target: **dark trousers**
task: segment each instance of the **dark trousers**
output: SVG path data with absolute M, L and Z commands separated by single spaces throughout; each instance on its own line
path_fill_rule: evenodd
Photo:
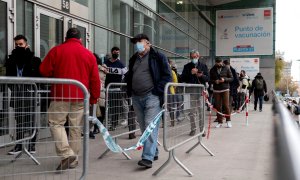
M 265 96 L 254 96 L 255 100 L 254 101 L 254 108 L 256 111 L 257 108 L 257 104 L 259 99 L 259 110 L 262 110 L 263 98 Z
M 129 106 L 128 119 L 128 125 L 129 131 L 132 131 L 136 129 L 136 116 L 132 105 Z
M 118 124 L 119 116 L 121 116 L 123 111 L 122 110 L 123 105 L 122 102 L 122 97 L 120 93 L 121 92 L 116 91 L 116 92 L 113 91 L 108 93 L 108 124 L 112 125 L 110 127 L 111 129 L 115 129 L 119 123 Z
M 230 114 L 229 99 L 229 91 L 224 91 L 226 92 L 214 92 L 215 105 L 217 110 L 222 113 L 229 115 L 229 116 L 226 116 L 226 121 L 230 121 Z M 223 116 L 218 113 L 217 115 L 217 119 L 219 123 L 223 123 Z
M 18 140 L 22 139 L 26 137 L 30 137 L 34 132 L 34 130 L 36 127 L 34 119 L 34 101 L 30 102 L 31 101 L 26 101 L 26 105 L 23 103 L 17 103 L 14 108 L 15 110 L 16 130 L 16 140 Z M 37 130 L 36 133 L 34 137 L 28 142 L 30 142 L 29 145 L 34 147 L 35 145 L 37 134 Z M 22 144 L 17 144 L 18 146 Z

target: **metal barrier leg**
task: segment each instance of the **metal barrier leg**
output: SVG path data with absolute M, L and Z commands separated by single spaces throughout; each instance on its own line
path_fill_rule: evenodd
M 185 171 L 187 172 L 189 176 L 193 176 L 193 173 L 185 166 L 176 158 L 175 154 L 175 150 L 174 149 L 169 152 L 169 157 L 167 161 L 157 170 L 151 175 L 155 176 L 159 174 L 157 173 L 159 173 L 169 164 L 172 159 L 174 159 L 177 164 Z
M 37 159 L 33 156 L 32 155 L 27 149 L 25 146 L 24 149 L 25 154 L 26 154 L 38 165 L 40 165 L 39 161 L 37 161 Z
M 195 148 L 199 145 L 200 145 L 212 156 L 216 156 L 202 143 L 202 139 L 199 135 L 198 139 L 199 141 L 192 147 L 187 151 L 185 152 L 188 153 L 189 153 Z
M 102 159 L 110 150 L 107 148 L 104 153 L 101 154 L 98 158 L 98 159 Z
M 26 147 L 23 147 L 22 152 L 17 155 L 11 162 L 13 163 L 14 162 L 19 158 L 20 158 L 23 153 L 29 156 L 36 164 L 36 165 L 40 165 L 40 162 L 33 156 L 32 155 L 27 149 Z
M 122 152 L 122 154 L 128 159 L 126 160 L 131 160 L 131 158 L 126 152 Z M 117 138 L 115 138 L 115 142 L 117 143 Z
M 101 159 L 110 151 L 107 147 L 106 151 L 99 156 L 98 159 Z M 132 159 L 126 152 L 122 152 L 122 153 L 126 158 L 127 160 L 131 160 Z M 117 144 L 117 138 L 114 138 L 114 139 Z
M 173 150 L 169 152 L 169 156 L 167 161 L 157 170 L 151 175 L 155 176 L 159 173 L 169 164 L 172 159 L 173 155 Z
M 189 176 L 193 176 L 193 173 L 185 166 L 183 166 L 185 165 L 181 163 L 176 157 L 173 151 L 172 155 L 176 163 L 185 171 L 186 171 Z

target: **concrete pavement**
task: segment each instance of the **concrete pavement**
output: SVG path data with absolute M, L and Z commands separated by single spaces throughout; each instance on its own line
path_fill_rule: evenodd
M 152 169 L 145 169 L 138 166 L 137 163 L 140 159 L 141 151 L 132 151 L 128 154 L 132 157 L 132 160 L 127 160 L 122 154 L 114 154 L 110 152 L 102 159 L 98 160 L 98 156 L 105 150 L 103 143 L 99 144 L 99 134 L 96 139 L 90 141 L 90 158 L 88 179 L 107 179 L 111 180 L 130 179 L 130 180 L 141 179 L 145 180 L 150 179 L 170 179 L 179 180 L 183 179 L 224 180 L 272 180 L 274 173 L 273 165 L 275 160 L 273 150 L 274 145 L 273 130 L 273 123 L 271 105 L 268 104 L 264 106 L 263 112 L 253 111 L 253 104 L 249 108 L 249 126 L 246 126 L 245 119 L 245 114 L 238 114 L 232 117 L 232 121 L 233 127 L 229 129 L 224 127 L 217 129 L 212 126 L 209 140 L 203 137 L 203 142 L 215 155 L 214 157 L 210 156 L 200 145 L 189 154 L 186 154 L 185 151 L 195 144 L 196 140 L 186 144 L 176 150 L 176 155 L 181 162 L 188 167 L 190 171 L 194 173 L 194 177 L 189 177 L 186 172 L 181 169 L 174 161 L 157 176 L 151 176 L 168 158 L 168 154 L 164 150 L 161 146 L 159 160 L 154 162 Z M 126 147 L 137 141 L 129 141 L 126 136 L 120 138 L 118 142 L 122 146 Z

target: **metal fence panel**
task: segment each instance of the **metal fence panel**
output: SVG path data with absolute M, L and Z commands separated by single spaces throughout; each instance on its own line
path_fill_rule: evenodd
M 124 83 L 111 83 L 107 86 L 106 91 L 106 116 L 105 120 L 106 120 L 105 124 L 106 128 L 111 132 L 109 132 L 112 136 L 114 138 L 131 133 L 138 131 L 139 131 L 139 127 L 137 123 L 136 115 L 135 115 L 132 103 L 132 98 L 127 96 L 126 89 L 128 84 Z
M 165 92 L 165 109 L 166 111 L 164 117 L 164 147 L 167 152 L 203 134 L 204 132 L 204 106 L 205 106 L 203 93 L 204 89 L 204 85 L 190 84 L 170 83 L 166 85 Z M 174 88 L 175 93 L 170 93 L 170 88 Z
M 1 136 L 0 147 L 0 179 L 6 180 L 9 179 L 84 179 L 88 166 L 88 139 L 89 129 L 88 125 L 89 105 L 89 95 L 87 90 L 83 84 L 75 80 L 42 78 L 24 78 L 0 77 L 0 86 L 1 90 L 0 101 L 0 130 Z M 73 153 L 77 159 L 72 163 L 73 169 L 68 169 L 64 171 L 57 170 L 58 165 L 60 164 L 61 160 Z M 21 152 L 14 155 L 8 155 L 8 153 L 17 143 L 22 147 Z M 58 156 L 56 150 L 59 146 L 61 150 Z M 65 144 L 67 137 L 69 143 Z M 61 127 L 57 124 L 63 124 Z M 78 160 L 78 166 L 75 165 Z M 37 137 L 35 141 L 35 133 Z

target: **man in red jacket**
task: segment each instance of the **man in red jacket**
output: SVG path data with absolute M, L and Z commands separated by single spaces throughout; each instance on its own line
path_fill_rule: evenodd
M 69 168 L 75 168 L 78 164 L 77 156 L 79 152 L 81 144 L 81 126 L 83 118 L 83 100 L 84 96 L 80 89 L 71 85 L 58 84 L 56 85 L 52 85 L 51 92 L 53 99 L 48 110 L 49 114 L 49 124 L 52 136 L 55 142 L 57 154 L 63 158 L 56 170 L 65 170 Z M 97 64 L 94 55 L 82 45 L 80 31 L 76 28 L 71 28 L 67 31 L 66 38 L 66 42 L 51 49 L 40 66 L 40 72 L 43 77 L 65 78 L 77 80 L 84 84 L 86 88 L 90 91 L 90 104 L 95 104 L 100 95 L 100 82 Z M 69 142 L 64 126 L 68 118 L 70 127 Z

